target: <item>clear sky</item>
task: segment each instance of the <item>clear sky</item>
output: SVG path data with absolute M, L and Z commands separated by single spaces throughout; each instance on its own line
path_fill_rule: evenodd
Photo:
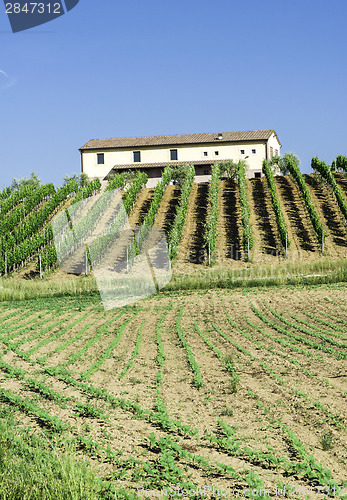
M 68 13 L 53 21 L 39 27 L 13 34 L 2 1 L 0 11 L 0 187 L 10 184 L 12 177 L 29 176 L 33 169 L 44 182 L 62 183 L 64 175 L 80 172 L 80 155 L 78 149 L 91 138 L 97 138 L 266 129 L 275 129 L 283 146 L 282 152 L 291 151 L 299 155 L 303 172 L 309 173 L 312 155 L 330 163 L 339 154 L 347 155 L 347 32 L 346 28 L 347 0 L 220 0 L 216 2 L 202 0 L 150 1 L 80 0 L 79 4 Z

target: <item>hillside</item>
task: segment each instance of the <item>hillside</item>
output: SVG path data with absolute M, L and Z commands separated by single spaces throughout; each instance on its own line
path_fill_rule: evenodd
M 56 265 L 56 259 L 50 223 L 56 213 L 75 201 L 100 191 L 100 185 L 79 190 L 74 186 L 70 185 L 33 200 L 33 192 L 16 200 L 15 194 L 2 200 L 3 209 L 0 213 L 0 271 L 2 275 L 26 266 L 31 260 L 37 263 L 40 254 L 43 270 Z M 322 258 L 322 241 L 317 237 L 298 186 L 290 176 L 275 177 L 275 185 L 287 230 L 288 247 L 287 256 L 289 261 L 313 261 Z M 255 264 L 274 264 L 283 259 L 285 255 L 266 178 L 246 180 L 250 222 L 254 241 L 250 253 L 250 260 Z M 249 257 L 242 243 L 242 210 L 237 180 L 221 180 L 218 185 L 217 234 L 213 261 L 215 265 L 242 268 Z M 180 271 L 208 265 L 206 237 L 207 227 L 210 215 L 209 195 L 210 183 L 194 183 L 191 188 L 181 236 L 173 268 Z M 332 258 L 347 258 L 347 235 L 344 217 L 329 186 L 313 175 L 304 175 L 305 180 L 325 235 L 324 256 Z M 166 185 L 152 224 L 166 232 L 168 239 L 180 204 L 181 186 Z M 129 224 L 134 229 L 144 223 L 149 212 L 153 208 L 155 189 L 141 188 L 129 210 Z M 122 244 L 112 252 L 116 259 L 123 259 L 127 247 L 133 243 L 131 233 L 122 237 Z M 342 174 L 335 174 L 336 179 L 345 198 L 347 191 L 347 177 Z M 102 217 L 102 225 L 112 220 L 115 215 L 113 207 L 106 207 Z M 100 218 L 94 205 L 89 205 L 90 218 L 96 212 L 93 224 L 97 225 Z M 75 254 L 76 265 L 84 257 Z M 128 196 L 123 191 L 123 201 Z

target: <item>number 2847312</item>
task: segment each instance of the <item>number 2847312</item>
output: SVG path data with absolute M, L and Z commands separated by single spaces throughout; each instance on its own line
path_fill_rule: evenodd
M 38 3 L 33 2 L 29 2 L 22 5 L 19 3 L 6 3 L 5 8 L 6 6 L 6 14 L 19 14 L 23 13 L 32 14 L 63 14 L 62 7 L 61 3 L 54 2 Z

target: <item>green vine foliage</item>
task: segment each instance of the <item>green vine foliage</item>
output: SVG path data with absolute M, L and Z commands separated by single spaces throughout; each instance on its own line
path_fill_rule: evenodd
M 252 228 L 250 221 L 250 212 L 248 200 L 245 171 L 245 164 L 241 159 L 238 163 L 238 180 L 240 200 L 241 212 L 242 223 L 243 229 L 243 233 L 242 244 L 245 251 L 248 251 L 248 244 L 250 249 L 253 247 L 254 243 Z
M 347 204 L 344 197 L 342 192 L 337 183 L 333 174 L 330 169 L 325 162 L 321 161 L 316 157 L 312 158 L 311 165 L 312 169 L 320 174 L 327 182 L 330 186 L 336 198 L 339 207 L 346 221 L 347 221 Z
M 276 187 L 272 170 L 267 160 L 264 159 L 262 166 L 262 170 L 267 180 L 268 187 L 271 195 L 272 203 L 275 212 L 277 224 L 282 245 L 285 249 L 287 243 L 287 247 L 291 244 L 288 240 L 288 233 L 280 203 L 278 197 Z
M 289 159 L 287 163 L 288 169 L 291 175 L 292 175 L 300 190 L 301 195 L 306 207 L 309 216 L 318 240 L 320 243 L 324 237 L 324 230 L 319 218 L 318 214 L 312 202 L 310 193 L 308 189 L 304 179 L 301 173 L 299 166 Z
M 162 175 L 161 180 L 157 185 L 154 190 L 154 195 L 151 204 L 140 229 L 137 242 L 137 252 L 139 252 L 142 247 L 144 242 L 146 239 L 151 227 L 153 224 L 161 201 L 166 188 L 172 178 L 172 170 L 170 167 L 166 167 L 163 171 Z
M 220 176 L 221 172 L 221 165 L 217 163 L 212 166 L 212 171 L 210 188 L 209 193 L 209 202 L 210 210 L 208 220 L 206 225 L 205 240 L 206 246 L 209 246 L 210 250 L 211 259 L 210 263 L 213 265 L 214 261 L 213 257 L 216 245 L 217 230 L 218 208 L 218 203 L 219 181 Z
M 193 165 L 187 165 L 185 171 L 185 179 L 182 184 L 181 195 L 179 205 L 178 205 L 174 221 L 169 234 L 170 254 L 170 259 L 172 260 L 176 258 L 178 245 L 179 245 L 186 216 L 191 189 L 194 181 L 195 175 L 195 169 Z

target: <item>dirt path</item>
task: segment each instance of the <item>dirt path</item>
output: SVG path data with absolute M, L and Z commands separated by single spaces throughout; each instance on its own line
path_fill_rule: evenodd
M 153 199 L 154 189 L 143 188 L 141 191 L 129 216 L 129 223 L 133 230 L 136 225 L 140 225 L 143 221 L 144 218 L 148 211 L 150 205 Z
M 276 221 L 269 192 L 266 185 L 266 178 L 261 179 L 253 179 L 248 181 L 249 193 L 249 202 L 252 218 L 254 238 L 255 242 L 253 262 L 262 262 L 266 256 L 266 260 L 271 260 L 271 257 L 276 257 L 279 251 L 281 245 L 278 233 Z
M 241 260 L 240 237 L 241 232 L 240 215 L 240 209 L 237 184 L 234 180 L 224 180 L 220 182 L 218 198 L 218 207 L 219 209 L 217 225 L 216 251 L 217 263 L 224 263 L 226 261 L 234 263 Z
M 194 183 L 191 191 L 185 223 L 183 230 L 181 242 L 178 248 L 178 261 L 185 262 L 190 262 L 196 264 L 200 264 L 205 261 L 204 226 L 206 222 L 208 202 L 208 197 L 209 183 Z

